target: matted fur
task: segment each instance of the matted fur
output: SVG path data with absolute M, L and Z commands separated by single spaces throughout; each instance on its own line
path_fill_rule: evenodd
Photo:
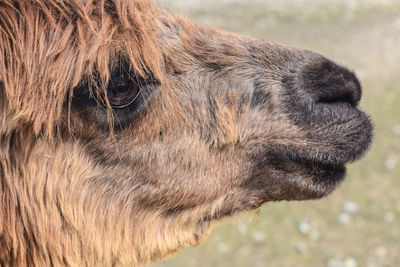
M 212 222 L 241 211 L 255 209 L 267 201 L 312 199 L 322 197 L 334 190 L 344 178 L 344 165 L 363 156 L 373 138 L 371 121 L 358 107 L 362 89 L 353 73 L 316 53 L 291 48 L 265 40 L 253 39 L 200 26 L 160 10 L 150 0 L 0 0 L 0 266 L 126 266 L 139 265 L 165 256 L 187 245 L 197 245 L 208 235 Z M 124 110 L 113 109 L 103 93 L 117 68 L 127 68 L 134 79 L 143 82 L 138 100 Z

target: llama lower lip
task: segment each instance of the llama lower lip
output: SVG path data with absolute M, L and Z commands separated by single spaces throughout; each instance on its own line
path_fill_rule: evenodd
M 346 170 L 345 164 L 331 164 L 333 165 L 327 164 L 315 164 L 318 166 L 316 167 L 320 169 L 319 173 L 320 171 L 321 173 L 321 169 L 324 175 L 321 175 L 322 180 L 323 179 L 336 180 L 342 180 L 344 177 Z
M 328 179 L 333 178 L 335 179 L 344 174 L 346 170 L 345 163 L 329 163 L 314 161 L 305 160 L 301 160 L 296 162 L 297 164 L 302 165 L 305 170 L 307 170 L 308 174 L 315 176 L 315 175 Z
M 315 156 L 311 154 L 304 151 L 294 152 L 282 151 L 278 151 L 280 152 L 274 153 L 276 157 L 280 160 L 284 161 L 291 162 L 309 167 L 309 168 L 318 167 L 324 168 L 331 169 L 339 168 L 351 161 L 347 160 L 342 160 L 338 158 L 333 155 L 325 155 L 320 152 L 320 156 Z
M 345 165 L 347 162 L 320 161 L 315 159 L 312 159 L 308 157 L 282 151 L 278 153 L 274 153 L 272 160 L 271 158 L 272 163 L 276 168 L 288 173 L 302 173 L 303 176 L 310 177 L 314 177 L 314 180 L 321 181 L 340 181 L 344 178 L 346 171 Z
M 345 178 L 346 172 L 346 168 L 345 163 L 322 162 L 315 159 L 311 160 L 307 155 L 289 155 L 284 151 L 274 152 L 272 156 L 269 150 L 269 157 L 260 158 L 262 166 L 266 166 L 266 175 L 260 175 L 260 173 L 255 173 L 253 180 L 261 179 L 263 181 L 269 175 L 275 178 L 277 184 L 285 183 L 285 189 L 278 192 L 278 196 L 274 198 L 269 197 L 277 191 L 267 192 L 264 201 L 272 201 L 281 199 L 290 200 L 300 200 L 317 199 L 327 195 L 337 188 Z M 259 184 L 264 185 L 260 181 Z

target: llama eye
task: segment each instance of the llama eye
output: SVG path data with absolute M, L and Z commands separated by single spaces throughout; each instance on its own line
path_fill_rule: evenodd
M 132 104 L 137 98 L 140 92 L 140 87 L 137 81 L 136 81 L 126 74 L 121 74 L 111 79 L 107 88 L 106 95 L 107 93 L 107 98 L 112 108 L 117 109 L 121 109 L 126 107 Z

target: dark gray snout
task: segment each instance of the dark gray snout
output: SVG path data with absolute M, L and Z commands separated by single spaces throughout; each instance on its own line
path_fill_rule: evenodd
M 332 104 L 337 103 L 348 103 L 354 107 L 360 102 L 362 92 L 360 83 L 353 72 L 325 58 L 321 57 L 309 63 L 308 63 L 301 68 L 297 74 L 297 81 L 299 88 L 297 88 L 309 94 L 309 95 L 315 103 L 328 103 Z

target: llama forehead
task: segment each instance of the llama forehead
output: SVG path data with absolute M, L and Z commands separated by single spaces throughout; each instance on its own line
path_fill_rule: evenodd
M 158 26 L 159 30 L 158 35 L 159 41 L 163 48 L 163 53 L 168 57 L 167 64 L 180 71 L 187 71 L 196 70 L 201 72 L 204 69 L 221 70 L 226 69 L 231 73 L 235 69 L 243 74 L 264 73 L 268 72 L 268 77 L 274 80 L 280 81 L 284 73 L 289 71 L 299 65 L 299 62 L 307 60 L 310 56 L 305 52 L 280 44 L 264 39 L 256 39 L 227 32 L 212 28 L 197 25 L 185 19 L 178 16 L 179 17 L 169 17 L 163 18 Z

